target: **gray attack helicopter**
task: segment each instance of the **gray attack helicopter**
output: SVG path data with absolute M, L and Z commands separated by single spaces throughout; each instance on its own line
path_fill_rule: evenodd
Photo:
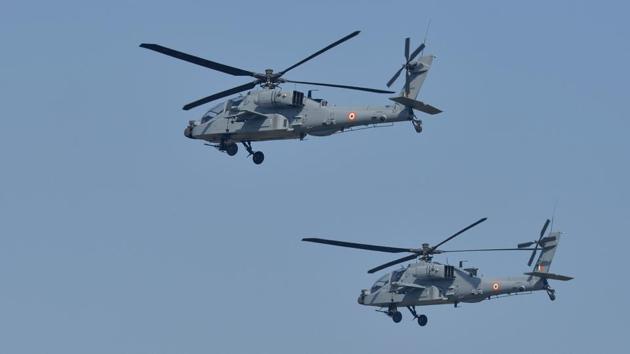
M 235 76 L 250 76 L 255 80 L 200 99 L 185 105 L 183 109 L 188 110 L 215 100 L 253 89 L 260 84 L 261 89 L 248 92 L 216 105 L 206 112 L 199 121 L 191 120 L 183 133 L 188 138 L 205 140 L 208 144 L 233 157 L 238 151 L 238 143 L 242 144 L 257 165 L 264 161 L 264 154 L 260 151 L 253 151 L 252 142 L 257 141 L 288 139 L 304 139 L 307 135 L 316 136 L 326 136 L 360 126 L 374 127 L 401 121 L 410 121 L 418 133 L 422 131 L 422 122 L 414 115 L 414 109 L 431 115 L 441 113 L 439 109 L 417 100 L 417 96 L 431 66 L 434 57 L 429 55 L 417 57 L 425 48 L 424 42 L 411 53 L 409 37 L 405 40 L 404 53 L 404 63 L 387 83 L 388 88 L 405 72 L 405 84 L 398 96 L 390 98 L 394 104 L 374 107 L 360 106 L 342 107 L 329 105 L 326 100 L 312 97 L 310 90 L 305 98 L 303 91 L 283 91 L 278 85 L 285 83 L 301 84 L 332 87 L 376 93 L 394 94 L 396 92 L 365 87 L 291 80 L 283 78 L 286 73 L 332 48 L 358 35 L 360 31 L 355 31 L 283 70 L 279 72 L 267 69 L 262 73 L 241 69 L 205 59 L 155 44 L 142 43 L 140 46 L 175 58 Z
M 358 299 L 358 304 L 378 307 L 396 323 L 401 321 L 402 315 L 397 308 L 406 307 L 420 326 L 425 326 L 428 320 L 427 315 L 416 313 L 416 306 L 446 304 L 473 303 L 496 297 L 519 295 L 545 289 L 551 301 L 556 299 L 555 290 L 549 286 L 548 280 L 568 281 L 571 277 L 548 272 L 562 233 L 552 232 L 544 236 L 551 220 L 546 220 L 540 234 L 539 240 L 518 244 L 517 248 L 505 248 L 450 250 L 440 250 L 439 247 L 461 234 L 486 220 L 482 218 L 434 246 L 424 243 L 421 248 L 403 248 L 365 244 L 317 238 L 304 238 L 303 241 L 373 251 L 393 253 L 410 253 L 412 254 L 371 269 L 367 273 L 373 273 L 391 266 L 418 258 L 418 262 L 384 275 L 377 280 L 370 289 L 362 290 Z M 459 252 L 500 251 L 531 251 L 528 263 L 530 267 L 539 248 L 541 253 L 532 271 L 524 273 L 524 276 L 506 277 L 478 277 L 478 268 L 463 268 L 463 261 L 457 267 L 432 261 L 432 257 L 437 254 Z

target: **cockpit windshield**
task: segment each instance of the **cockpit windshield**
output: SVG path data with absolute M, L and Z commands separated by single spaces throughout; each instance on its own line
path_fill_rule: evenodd
M 404 273 L 405 271 L 405 269 L 398 269 L 400 270 L 396 270 L 391 273 L 391 283 L 398 282 Z
M 224 101 L 217 104 L 205 113 L 201 120 L 201 123 L 205 123 L 213 119 L 224 111 L 224 108 L 230 109 L 231 107 L 238 106 L 243 100 L 244 96 L 240 96 L 233 99 L 231 99 L 226 102 Z
M 371 288 L 370 292 L 373 293 L 374 293 L 380 289 L 389 282 L 389 280 L 390 274 L 387 274 L 383 276 L 376 281 Z
M 214 118 L 223 111 L 225 104 L 225 102 L 221 102 L 214 106 L 209 110 L 205 113 L 201 120 L 201 123 L 205 123 Z

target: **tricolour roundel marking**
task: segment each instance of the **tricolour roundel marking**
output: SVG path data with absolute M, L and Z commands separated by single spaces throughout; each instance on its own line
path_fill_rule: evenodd
M 356 113 L 354 112 L 349 112 L 347 116 L 348 120 L 350 121 L 354 121 L 356 118 Z
M 498 282 L 493 282 L 491 286 L 493 291 L 499 291 L 500 289 L 500 283 Z

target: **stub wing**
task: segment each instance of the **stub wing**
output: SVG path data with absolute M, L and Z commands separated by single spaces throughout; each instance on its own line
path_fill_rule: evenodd
M 241 110 L 236 114 L 231 117 L 235 117 L 237 121 L 241 122 L 253 119 L 262 118 L 267 118 L 267 115 L 255 111 L 249 110 Z
M 421 285 L 409 283 L 397 282 L 392 282 L 392 286 L 398 288 L 417 289 L 422 290 L 426 289 L 426 287 Z

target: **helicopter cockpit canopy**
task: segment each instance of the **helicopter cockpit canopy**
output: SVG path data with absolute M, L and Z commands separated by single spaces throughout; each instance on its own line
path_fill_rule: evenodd
M 371 288 L 370 293 L 374 293 L 379 290 L 384 286 L 390 283 L 391 282 L 396 282 L 400 280 L 400 279 L 403 275 L 405 271 L 405 269 L 400 269 L 384 275 L 375 282 Z
M 201 123 L 205 123 L 213 119 L 219 114 L 224 111 L 223 110 L 225 105 L 225 101 L 219 103 L 214 106 L 204 114 L 201 120 Z
M 370 290 L 370 293 L 375 293 L 388 283 L 390 278 L 390 274 L 385 274 L 374 283 Z
M 218 103 L 209 110 L 202 116 L 201 123 L 205 123 L 215 118 L 227 108 L 228 110 L 232 107 L 237 106 L 242 102 L 244 97 L 240 96 L 239 97 Z

